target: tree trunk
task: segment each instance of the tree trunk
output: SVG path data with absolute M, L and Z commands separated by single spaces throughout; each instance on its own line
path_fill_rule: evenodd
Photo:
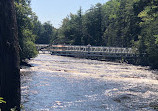
M 0 0 L 0 97 L 3 97 L 4 99 L 7 103 L 5 104 L 0 104 L 0 109 L 1 107 L 2 111 L 10 111 L 11 108 L 17 107 L 17 110 L 21 110 L 19 109 L 20 105 L 20 79 L 19 60 L 19 52 L 18 35 L 16 19 L 15 11 L 14 6 L 14 0 Z

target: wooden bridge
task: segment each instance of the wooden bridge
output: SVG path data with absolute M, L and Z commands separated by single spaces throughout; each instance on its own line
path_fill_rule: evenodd
M 45 44 L 41 45 L 42 44 L 37 44 L 36 46 L 38 50 L 43 52 L 44 53 L 49 53 L 53 55 L 66 56 L 76 57 L 93 58 L 97 57 L 106 58 L 123 58 L 121 57 L 128 58 L 135 58 L 137 54 L 136 55 L 136 50 L 135 50 L 131 48 L 112 47 L 108 47 L 94 46 L 89 45 L 85 46 L 69 45 L 49 45 Z

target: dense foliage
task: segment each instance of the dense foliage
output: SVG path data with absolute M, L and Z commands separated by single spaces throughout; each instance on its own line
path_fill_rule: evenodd
M 46 22 L 43 24 L 42 25 L 39 21 L 37 25 L 36 23 L 36 26 L 35 31 L 38 31 L 37 36 L 36 43 L 39 44 L 50 44 L 54 39 L 56 34 L 56 30 L 52 25 L 50 22 Z
M 32 11 L 30 7 L 30 0 L 16 0 L 17 20 L 18 24 L 19 36 L 21 51 L 21 59 L 30 58 L 36 56 L 37 52 L 35 49 L 35 44 L 62 44 L 83 45 L 87 45 L 89 44 L 99 46 L 127 47 L 136 47 L 140 56 L 139 63 L 152 66 L 154 68 L 158 68 L 158 8 L 158 0 L 110 0 L 104 4 L 99 3 L 95 5 L 90 7 L 84 14 L 81 7 L 76 14 L 69 13 L 70 15 L 63 19 L 61 27 L 59 29 L 55 29 L 49 21 L 43 24 L 39 21 L 37 16 Z
M 79 44 L 88 45 L 86 44 L 96 45 L 101 46 L 99 45 L 109 46 L 130 47 L 132 46 L 133 42 L 134 41 L 138 40 L 138 36 L 140 32 L 140 28 L 139 25 L 140 19 L 136 13 L 134 12 L 134 8 L 133 6 L 135 2 L 136 4 L 136 0 L 110 0 L 110 1 L 103 5 L 99 3 L 94 6 L 93 6 L 83 14 L 81 9 L 76 13 L 78 14 L 71 14 L 63 20 L 63 23 L 61 27 L 58 31 L 58 38 L 60 38 L 60 42 L 63 43 L 66 41 L 66 43 L 75 44 Z
M 93 6 L 83 14 L 81 7 L 79 10 L 76 14 L 71 14 L 64 19 L 63 20 L 62 26 L 58 29 L 57 33 L 56 38 L 60 44 L 68 44 L 81 45 L 79 44 L 85 45 L 89 44 L 94 45 L 101 46 L 101 45 L 105 46 L 124 47 L 137 47 L 140 55 L 140 58 L 138 62 L 143 64 L 146 65 L 150 65 L 154 68 L 158 68 L 158 12 L 158 0 L 109 0 L 107 3 L 103 4 L 99 4 L 99 3 L 94 6 Z
M 18 31 L 19 42 L 20 46 L 19 46 L 21 51 L 20 52 L 21 61 L 27 59 L 29 59 L 36 56 L 37 55 L 37 51 L 36 48 L 35 43 L 40 44 L 49 44 L 52 39 L 53 41 L 53 37 L 55 34 L 55 30 L 51 24 L 49 23 L 51 22 L 47 22 L 43 24 L 38 20 L 38 18 L 32 10 L 30 6 L 31 0 L 15 0 L 15 4 L 17 17 Z
M 33 30 L 34 28 L 34 22 L 36 18 L 35 14 L 32 11 L 30 7 L 30 1 L 28 0 L 16 0 L 15 3 L 17 16 L 18 32 L 19 41 L 20 47 L 20 51 L 21 49 L 20 54 L 21 60 L 27 59 L 28 57 L 28 59 L 32 57 L 35 57 L 37 53 L 36 48 L 34 43 L 36 38 L 36 35 Z
M 139 40 L 137 44 L 139 49 L 139 52 L 142 53 L 146 53 L 145 62 L 154 68 L 158 68 L 158 0 L 141 0 L 135 4 L 136 7 L 134 8 L 138 9 L 140 7 L 143 9 L 141 10 L 137 10 L 138 16 L 139 17 L 141 18 L 141 22 L 139 22 L 139 26 L 141 27 L 141 31 L 139 35 Z M 144 57 L 143 60 L 141 61 L 144 61 Z

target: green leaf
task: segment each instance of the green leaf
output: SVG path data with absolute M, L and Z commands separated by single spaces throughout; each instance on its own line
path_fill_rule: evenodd
M 5 102 L 1 96 L 0 98 L 0 103 L 6 103 L 6 100 Z

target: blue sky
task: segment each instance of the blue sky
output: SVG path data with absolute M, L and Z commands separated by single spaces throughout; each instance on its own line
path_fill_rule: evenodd
M 92 6 L 90 5 L 95 5 L 97 3 L 102 3 L 102 4 L 107 2 L 109 0 L 32 0 L 31 5 L 31 6 L 33 10 L 39 18 L 39 20 L 43 23 L 47 21 L 50 21 L 53 26 L 57 28 L 59 28 L 61 24 L 63 18 L 64 19 L 68 14 L 69 16 L 70 12 L 74 14 L 79 10 L 80 6 L 82 7 L 83 11 L 84 12 Z

